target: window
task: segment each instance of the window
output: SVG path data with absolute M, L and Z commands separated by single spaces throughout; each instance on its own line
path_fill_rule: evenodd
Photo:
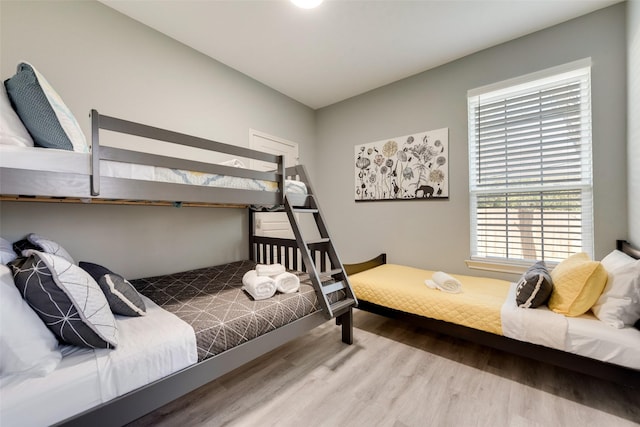
M 469 91 L 468 98 L 471 228 L 471 253 L 474 260 L 526 262 L 542 259 L 553 262 L 562 260 L 572 253 L 583 251 L 593 256 L 593 234 L 590 83 L 590 60 L 584 60 L 524 77 Z

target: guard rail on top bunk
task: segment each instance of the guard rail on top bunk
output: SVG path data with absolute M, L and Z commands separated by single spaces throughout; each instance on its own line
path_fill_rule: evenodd
M 61 172 L 3 167 L 0 173 L 2 184 L 1 193 L 4 200 L 113 203 L 124 204 L 139 203 L 181 206 L 191 204 L 199 206 L 203 205 L 242 207 L 253 204 L 262 205 L 283 205 L 285 185 L 284 156 L 272 154 L 180 133 L 104 115 L 93 109 L 91 115 L 91 132 L 92 148 L 88 158 L 90 168 L 77 172 Z M 145 165 L 273 182 L 277 183 L 278 191 L 266 191 L 151 181 L 129 178 L 120 178 L 105 176 L 100 173 L 100 164 L 102 160 L 131 164 Z M 233 156 L 273 163 L 276 170 L 267 172 L 184 159 L 101 145 L 100 140 L 101 131 L 108 131 Z M 299 196 L 303 201 L 304 195 L 291 195 L 291 199 Z
M 180 133 L 99 114 L 96 110 L 91 110 L 92 127 L 91 195 L 95 197 L 120 199 L 165 200 L 176 202 L 195 202 L 241 204 L 282 204 L 285 186 L 284 157 Z M 279 191 L 275 194 L 268 194 L 269 192 L 189 185 L 163 183 L 144 181 L 133 183 L 117 178 L 104 179 L 99 175 L 100 160 L 105 160 L 162 167 L 277 182 Z M 273 163 L 277 165 L 276 172 L 265 172 L 170 157 L 99 145 L 99 134 L 101 129 L 220 153 Z M 256 194 L 243 194 L 244 191 Z

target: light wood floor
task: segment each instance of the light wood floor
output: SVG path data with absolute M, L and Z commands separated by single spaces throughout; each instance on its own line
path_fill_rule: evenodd
M 398 321 L 355 310 L 355 343 L 351 346 L 340 343 L 340 329 L 330 321 L 303 336 L 134 422 L 132 426 L 393 426 L 631 426 L 640 424 L 640 390 L 634 390 L 541 363 L 426 331 Z

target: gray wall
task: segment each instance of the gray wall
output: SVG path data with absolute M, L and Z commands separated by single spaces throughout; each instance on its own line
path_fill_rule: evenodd
M 320 110 L 317 114 L 318 169 L 324 178 L 315 185 L 344 263 L 367 259 L 384 251 L 388 253 L 390 261 L 456 273 L 481 275 L 486 273 L 468 269 L 464 262 L 470 255 L 468 181 L 467 114 L 467 90 L 586 57 L 592 57 L 593 140 L 595 211 L 595 256 L 600 258 L 613 248 L 615 239 L 627 235 L 626 107 L 625 4 L 620 4 L 492 48 Z M 450 201 L 398 201 L 355 203 L 353 199 L 354 165 L 354 145 L 444 127 L 449 127 Z
M 20 59 L 30 62 L 46 77 L 78 119 L 85 133 L 89 135 L 89 109 L 94 108 L 106 114 L 237 145 L 248 146 L 249 127 L 299 143 L 301 162 L 313 157 L 315 130 L 315 114 L 313 110 L 97 2 L 12 2 L 3 0 L 0 5 L 0 75 L 3 80 L 12 76 Z M 30 232 L 36 232 L 58 241 L 78 259 L 99 262 L 132 278 L 233 261 L 247 256 L 247 219 L 244 210 L 199 208 L 182 209 L 116 206 L 60 205 L 2 202 L 0 208 L 0 236 L 13 241 Z
M 629 212 L 629 229 L 628 238 L 635 246 L 640 246 L 640 126 L 640 0 L 634 0 L 627 3 L 627 19 L 628 85 L 628 190 Z
M 31 61 L 55 87 L 78 118 L 86 134 L 90 128 L 87 113 L 92 107 L 108 114 L 247 147 L 249 127 L 300 143 L 301 160 L 310 170 L 322 206 L 344 262 L 353 262 L 387 251 L 391 261 L 461 273 L 484 274 L 466 269 L 464 261 L 469 255 L 469 221 L 466 95 L 469 89 L 589 56 L 593 58 L 595 219 L 596 257 L 602 257 L 613 247 L 613 239 L 628 236 L 636 243 L 640 242 L 639 170 L 629 167 L 629 186 L 627 190 L 627 144 L 630 163 L 639 160 L 638 113 L 630 114 L 627 143 L 625 57 L 628 49 L 630 75 L 638 75 L 638 34 L 638 3 L 618 5 L 476 54 L 315 112 L 259 83 L 96 2 L 1 2 L 0 7 L 0 72 L 3 79 L 12 75 L 19 60 Z M 59 241 L 78 259 L 98 261 L 133 278 L 235 260 L 246 256 L 246 213 L 233 209 L 47 205 L 1 202 L 0 207 L 0 234 L 11 241 L 33 231 Z M 450 200 L 445 202 L 378 202 L 355 204 L 352 195 L 354 145 L 441 127 L 450 128 Z M 629 111 L 638 111 L 638 80 L 630 84 Z M 625 35 L 625 7 L 629 8 L 628 31 Z

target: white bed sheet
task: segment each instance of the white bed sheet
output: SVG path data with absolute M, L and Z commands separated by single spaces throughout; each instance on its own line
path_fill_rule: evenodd
M 590 312 L 577 317 L 568 317 L 553 312 L 544 306 L 533 309 L 524 309 L 516 307 L 515 298 L 515 289 L 518 284 L 512 283 L 509 294 L 501 309 L 501 319 L 504 336 L 522 341 L 529 342 L 634 369 L 640 369 L 640 331 L 631 326 L 620 329 L 614 328 L 599 320 Z
M 201 173 L 168 168 L 108 161 L 102 160 L 100 164 L 101 176 L 161 182 L 197 185 L 274 192 L 278 190 L 277 182 L 214 174 Z M 90 175 L 90 154 L 64 150 L 35 147 L 24 147 L 5 145 L 0 145 L 0 167 L 44 171 L 85 174 Z M 307 191 L 305 184 L 299 181 L 286 180 L 286 191 L 306 195 Z
M 58 422 L 198 362 L 195 335 L 191 326 L 143 296 L 147 309 L 147 315 L 140 317 L 130 317 L 116 316 L 119 333 L 119 342 L 116 350 L 101 349 L 97 350 L 65 347 L 63 351 L 64 357 L 56 370 L 44 378 L 23 378 L 17 377 L 5 382 L 0 390 L 0 427 L 22 426 L 43 426 Z
M 516 293 L 517 283 L 512 283 L 507 297 L 501 309 L 501 319 L 503 336 L 540 345 L 561 350 L 565 350 L 568 325 L 565 316 L 552 311 L 546 306 L 542 306 L 535 309 L 527 309 L 518 307 L 516 303 Z
M 567 318 L 568 324 L 566 351 L 607 362 L 640 370 L 640 330 L 630 326 L 620 329 L 615 328 L 597 319 L 590 311 L 589 312 L 581 316 L 572 318 Z

